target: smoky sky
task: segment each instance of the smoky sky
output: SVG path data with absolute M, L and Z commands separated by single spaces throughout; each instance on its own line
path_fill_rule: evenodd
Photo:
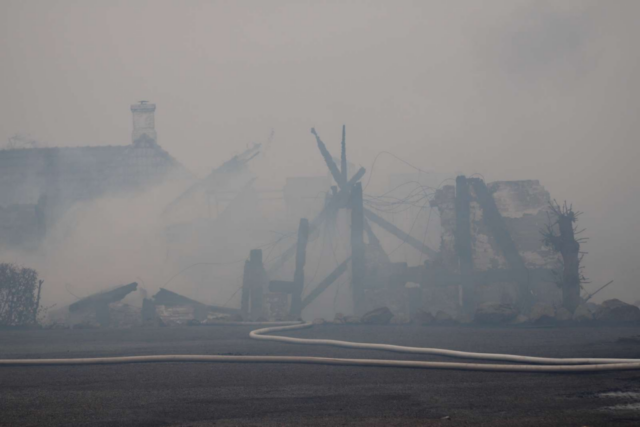
M 611 279 L 616 281 L 602 296 L 640 299 L 638 255 L 640 240 L 640 206 L 637 174 L 640 94 L 637 19 L 640 1 L 277 1 L 1 1 L 0 12 L 0 144 L 19 132 L 50 146 L 119 145 L 131 143 L 131 104 L 142 99 L 157 103 L 156 122 L 159 144 L 200 177 L 253 142 L 265 142 L 273 128 L 275 135 L 269 151 L 252 166 L 259 177 L 258 188 L 281 188 L 287 176 L 327 174 L 308 129 L 315 127 L 334 154 L 338 154 L 341 124 L 347 124 L 349 161 L 370 168 L 377 154 L 386 150 L 424 170 L 451 173 L 481 174 L 487 180 L 539 179 L 556 200 L 573 202 L 589 239 L 585 261 L 591 290 Z M 370 191 L 386 187 L 389 174 L 414 171 L 390 156 L 380 156 L 373 171 Z

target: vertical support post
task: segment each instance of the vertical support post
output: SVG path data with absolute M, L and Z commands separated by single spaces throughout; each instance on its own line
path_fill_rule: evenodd
M 470 203 L 469 188 L 466 176 L 458 176 L 456 179 L 456 186 L 455 207 L 456 217 L 455 246 L 458 257 L 460 272 L 462 297 L 461 300 L 463 310 L 467 315 L 471 315 L 475 309 L 475 290 L 473 284 L 472 272 L 473 268 L 471 239 L 470 216 Z
M 361 315 L 364 301 L 365 260 L 364 231 L 364 214 L 362 190 L 362 184 L 359 182 L 355 184 L 351 193 L 351 252 L 352 274 L 352 290 L 354 309 L 355 315 Z
M 292 294 L 291 301 L 290 316 L 296 319 L 300 317 L 302 309 L 302 294 L 304 287 L 304 268 L 306 260 L 306 250 L 309 233 L 309 223 L 308 219 L 302 218 L 299 225 L 296 255 L 296 263 L 294 275 L 294 291 Z
M 249 260 L 245 261 L 241 301 L 241 311 L 244 320 L 257 320 L 263 317 L 264 295 L 264 289 L 268 283 L 267 275 L 262 262 L 262 250 L 258 249 L 250 250 L 250 256 Z
M 243 320 L 247 321 L 249 320 L 250 308 L 251 284 L 251 265 L 250 260 L 246 260 L 244 266 L 242 287 L 241 296 L 241 313 Z
M 267 275 L 263 265 L 263 255 L 261 249 L 255 249 L 250 251 L 250 260 L 252 276 L 251 303 L 251 316 L 253 320 L 258 320 L 263 318 L 264 300 L 264 291 L 268 284 Z

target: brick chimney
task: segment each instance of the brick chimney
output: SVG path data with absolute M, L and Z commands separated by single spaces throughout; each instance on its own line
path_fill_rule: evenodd
M 138 139 L 144 135 L 146 135 L 154 141 L 157 141 L 157 135 L 155 129 L 155 124 L 154 113 L 157 105 L 148 103 L 148 101 L 141 101 L 137 104 L 133 104 L 131 108 L 133 119 L 132 143 L 135 143 Z

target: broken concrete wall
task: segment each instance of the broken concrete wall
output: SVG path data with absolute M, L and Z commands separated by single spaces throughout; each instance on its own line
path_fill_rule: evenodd
M 559 256 L 543 245 L 540 232 L 548 221 L 547 216 L 550 199 L 549 194 L 537 179 L 524 181 L 500 181 L 487 184 L 487 188 L 492 195 L 508 230 L 527 268 L 532 270 L 555 269 L 559 266 Z M 498 244 L 483 219 L 484 212 L 481 208 L 473 187 L 470 185 L 470 217 L 473 269 L 477 272 L 488 272 L 496 270 L 508 270 L 509 266 Z M 441 240 L 441 262 L 448 271 L 459 272 L 457 255 L 455 248 L 455 186 L 448 185 L 437 190 L 431 205 L 439 210 L 443 232 Z M 476 279 L 477 303 L 490 302 L 513 303 L 516 299 L 516 285 L 514 281 L 501 279 L 492 279 L 492 275 L 487 275 L 480 279 Z M 550 276 L 542 277 L 537 273 L 531 280 L 530 286 L 538 301 L 553 304 L 559 301 L 561 297 L 559 289 Z

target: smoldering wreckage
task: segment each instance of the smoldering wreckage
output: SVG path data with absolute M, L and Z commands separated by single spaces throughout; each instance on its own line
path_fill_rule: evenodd
M 246 321 L 310 320 L 311 308 L 342 280 L 349 291 L 334 296 L 341 299 L 341 311 L 334 310 L 332 320 L 316 318 L 315 323 L 359 324 L 414 323 L 425 324 L 596 324 L 604 322 L 640 322 L 640 307 L 617 300 L 594 304 L 583 284 L 581 242 L 577 222 L 579 213 L 566 204 L 558 205 L 538 181 L 501 181 L 489 183 L 478 177 L 457 176 L 453 182 L 433 188 L 420 184 L 407 195 L 369 196 L 363 193 L 364 168 L 355 169 L 347 160 L 346 132 L 343 126 L 340 158 L 334 158 L 314 128 L 310 131 L 330 175 L 316 178 L 290 178 L 283 190 L 289 224 L 298 222 L 297 233 L 282 227 L 281 234 L 288 236 L 290 245 L 269 261 L 261 248 L 248 248 L 235 307 L 227 301 L 203 302 L 187 290 L 161 288 L 152 296 L 137 282 L 121 285 L 81 298 L 39 322 L 45 327 L 61 328 L 118 328 L 168 326 L 191 326 Z M 165 179 L 182 179 L 191 184 L 157 215 L 176 218 L 204 196 L 209 217 L 169 222 L 165 230 L 168 245 L 176 251 L 193 241 L 187 237 L 199 234 L 205 241 L 212 226 L 223 226 L 231 218 L 240 218 L 248 203 L 258 203 L 260 194 L 248 165 L 269 145 L 256 144 L 214 169 L 207 177 L 199 180 L 158 145 L 154 124 L 155 105 L 144 102 L 132 106 L 134 128 L 131 146 L 60 148 L 13 148 L 0 151 L 0 232 L 3 246 L 35 251 L 49 230 L 76 203 L 128 191 L 145 191 Z M 335 265 L 319 278 L 318 268 L 310 269 L 308 245 L 319 238 L 333 251 Z M 425 220 L 426 203 L 440 220 L 439 249 L 425 244 L 427 231 L 416 233 L 414 223 Z M 389 207 L 415 213 L 410 229 L 394 223 Z M 401 246 L 417 255 L 418 262 L 392 262 L 391 253 Z M 192 252 L 182 252 L 183 266 L 197 261 Z M 139 304 L 127 303 L 132 295 L 138 295 Z M 396 242 L 392 252 L 381 241 Z M 395 188 L 417 181 L 411 176 Z M 10 299 L 10 292 L 3 286 L 3 298 Z M 211 219 L 212 199 L 217 214 Z M 36 324 L 35 314 L 27 323 Z M 418 195 L 425 206 L 415 202 Z

